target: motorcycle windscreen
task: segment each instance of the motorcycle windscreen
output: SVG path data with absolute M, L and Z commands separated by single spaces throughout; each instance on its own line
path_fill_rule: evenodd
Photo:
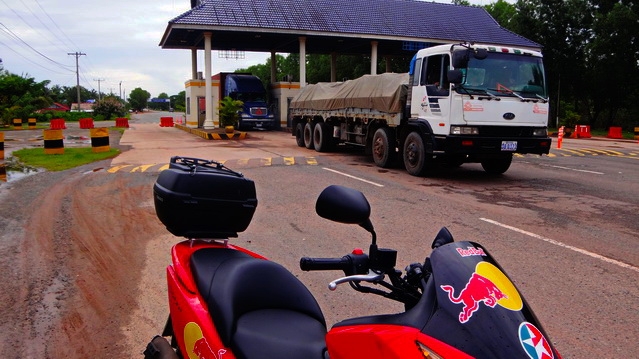
M 558 357 L 538 321 L 512 282 L 486 250 L 477 243 L 463 241 L 448 244 L 434 250 L 430 257 L 437 295 L 438 308 L 421 332 L 443 341 L 479 359 L 484 358 L 529 358 L 550 359 Z

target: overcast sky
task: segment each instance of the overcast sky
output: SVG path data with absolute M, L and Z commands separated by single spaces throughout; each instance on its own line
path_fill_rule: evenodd
M 158 45 L 169 20 L 189 10 L 191 0 L 101 0 L 0 0 L 0 59 L 5 70 L 20 75 L 27 75 L 38 81 L 51 80 L 51 85 L 76 86 L 75 56 L 67 53 L 80 53 L 87 54 L 78 57 L 80 72 L 80 85 L 86 88 L 126 96 L 133 89 L 139 87 L 150 92 L 153 98 L 164 92 L 173 96 L 184 89 L 184 83 L 191 75 L 191 52 L 187 50 L 164 50 Z M 264 62 L 271 55 L 267 53 L 247 53 L 245 60 L 231 60 L 221 59 L 213 52 L 213 73 L 235 70 Z M 204 70 L 203 51 L 198 51 L 199 72 Z M 482 4 L 492 2 L 488 0 L 478 0 L 471 3 Z M 451 1 L 439 0 L 445 4 Z

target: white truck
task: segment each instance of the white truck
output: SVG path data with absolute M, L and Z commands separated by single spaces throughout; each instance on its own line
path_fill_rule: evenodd
M 334 83 L 320 83 L 305 86 L 292 101 L 289 110 L 294 135 L 298 145 L 321 152 L 329 151 L 339 144 L 363 146 L 372 154 L 375 164 L 381 167 L 390 167 L 400 160 L 411 175 L 420 176 L 428 174 L 438 164 L 455 167 L 464 163 L 479 162 L 487 173 L 501 174 L 509 169 L 513 153 L 547 155 L 552 144 L 547 131 L 549 107 L 541 52 L 496 45 L 447 44 L 420 50 L 411 61 L 409 74 L 386 73 L 379 75 L 366 75 L 356 80 Z

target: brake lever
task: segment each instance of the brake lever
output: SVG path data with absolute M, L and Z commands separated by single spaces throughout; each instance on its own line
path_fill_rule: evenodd
M 338 285 L 343 283 L 356 281 L 377 282 L 381 281 L 385 278 L 383 273 L 377 273 L 369 269 L 369 273 L 364 275 L 355 275 L 339 278 L 329 283 L 328 287 L 332 292 L 336 289 Z

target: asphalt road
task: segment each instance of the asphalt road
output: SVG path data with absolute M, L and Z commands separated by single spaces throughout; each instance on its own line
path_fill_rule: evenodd
M 377 232 L 379 246 L 398 250 L 398 269 L 409 263 L 423 261 L 430 251 L 430 243 L 440 227 L 447 226 L 458 240 L 472 240 L 485 246 L 512 278 L 537 315 L 564 358 L 628 358 L 636 356 L 633 340 L 639 336 L 639 253 L 638 248 L 639 216 L 636 210 L 639 204 L 639 144 L 625 141 L 565 139 L 560 150 L 554 145 L 550 156 L 516 156 L 508 173 L 499 177 L 487 176 L 478 164 L 469 164 L 425 178 L 412 177 L 402 169 L 381 169 L 359 151 L 346 150 L 325 154 L 297 147 L 292 135 L 280 132 L 251 132 L 248 140 L 239 141 L 208 141 L 176 129 L 158 127 L 160 113 L 136 116 L 120 141 L 120 147 L 128 149 L 97 172 L 116 178 L 141 178 L 135 183 L 148 182 L 149 189 L 155 176 L 173 154 L 219 160 L 256 181 L 259 203 L 252 225 L 233 242 L 262 254 L 284 265 L 303 281 L 316 296 L 330 324 L 352 316 L 401 311 L 400 306 L 383 299 L 356 293 L 344 286 L 331 293 L 325 286 L 340 274 L 323 272 L 305 273 L 298 269 L 300 256 L 339 257 L 358 247 L 366 249 L 370 243 L 369 235 L 359 227 L 331 223 L 314 214 L 315 199 L 324 187 L 334 183 L 349 186 L 364 192 L 372 206 L 372 220 Z M 149 317 L 162 318 L 167 306 L 160 300 L 145 308 Z M 143 262 L 169 250 L 151 243 Z M 165 296 L 164 288 L 145 288 L 147 294 L 154 290 L 159 299 Z M 158 318 L 151 326 L 161 327 L 164 323 Z

